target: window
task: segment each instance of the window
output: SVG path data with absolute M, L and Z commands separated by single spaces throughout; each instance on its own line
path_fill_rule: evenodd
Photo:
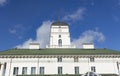
M 27 67 L 23 67 L 22 69 L 22 73 L 23 75 L 27 74 Z
M 96 70 L 95 66 L 92 66 L 91 69 L 92 72 L 96 72 Z
M 61 38 L 61 35 L 59 35 L 59 38 Z
M 13 75 L 18 75 L 19 68 L 18 67 L 14 67 L 13 70 Z
M 36 74 L 36 67 L 31 67 L 31 74 Z
M 62 57 L 59 57 L 58 60 L 58 62 L 62 62 Z
M 62 45 L 62 39 L 59 39 L 58 42 L 58 46 L 61 47 Z
M 90 62 L 94 62 L 95 60 L 94 56 L 93 58 L 92 56 L 90 59 Z
M 0 64 L 0 71 L 1 69 L 1 62 Z
M 74 62 L 79 62 L 79 61 L 78 57 L 75 57 L 74 60 Z
M 79 74 L 79 67 L 75 67 L 75 74 Z
M 62 74 L 62 67 L 58 67 L 58 74 Z
M 40 67 L 40 74 L 44 74 L 44 67 Z

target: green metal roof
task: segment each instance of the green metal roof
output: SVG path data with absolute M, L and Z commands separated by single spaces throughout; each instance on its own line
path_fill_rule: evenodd
M 107 49 L 79 49 L 73 48 L 75 49 L 13 49 L 7 50 L 0 52 L 0 55 L 97 55 L 95 54 L 100 55 L 102 54 L 104 55 L 108 54 L 106 55 L 116 54 L 120 54 L 120 51 L 111 50 Z

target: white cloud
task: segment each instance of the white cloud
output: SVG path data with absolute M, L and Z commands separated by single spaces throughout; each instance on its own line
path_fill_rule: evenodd
M 83 16 L 86 10 L 85 8 L 79 8 L 78 10 L 74 12 L 63 17 L 62 20 L 69 21 L 75 21 L 83 19 Z
M 93 30 L 88 30 L 84 32 L 83 32 L 81 36 L 77 39 L 74 39 L 72 42 L 72 44 L 76 45 L 77 48 L 81 48 L 82 47 L 82 43 L 94 43 L 95 41 L 100 42 L 105 40 L 105 37 L 102 32 L 100 32 L 96 30 L 95 31 Z
M 29 47 L 29 43 L 34 42 L 31 38 L 29 39 L 22 44 L 15 46 L 18 48 L 28 48 Z
M 47 47 L 46 46 L 49 42 L 50 26 L 52 22 L 53 21 L 44 21 L 40 27 L 36 30 L 36 39 L 34 40 L 31 38 L 24 42 L 24 43 L 15 47 L 20 48 L 28 48 L 29 47 L 29 43 L 34 42 L 40 43 L 40 47 L 43 48 Z
M 0 6 L 3 6 L 7 1 L 8 0 L 0 0 Z
M 48 43 L 49 45 L 49 38 L 50 30 L 50 26 L 52 22 L 53 21 L 44 21 L 40 27 L 36 30 L 36 39 L 34 40 L 31 38 L 30 38 L 24 42 L 24 43 L 17 46 L 15 47 L 20 48 L 29 48 L 29 43 L 35 42 L 40 43 L 40 47 L 43 48 L 45 48 Z M 77 39 L 75 39 L 71 42 L 74 46 L 75 44 L 77 48 L 81 48 L 82 47 L 82 43 L 94 43 L 95 41 L 100 42 L 105 40 L 105 37 L 102 32 L 97 31 L 97 28 L 94 32 L 94 30 L 88 30 L 82 33 L 80 37 Z
M 22 24 L 18 24 L 16 25 L 15 25 L 8 29 L 9 33 L 15 36 L 20 39 L 22 38 L 22 36 L 26 30 L 24 26 Z

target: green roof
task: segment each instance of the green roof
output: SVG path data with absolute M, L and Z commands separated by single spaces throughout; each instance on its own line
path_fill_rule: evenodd
M 73 48 L 75 49 L 13 49 L 7 50 L 0 52 L 0 55 L 97 55 L 95 54 L 100 55 L 102 54 L 103 56 L 104 54 L 107 55 L 105 54 L 109 55 L 113 54 L 111 55 L 115 54 L 120 55 L 120 51 L 111 50 L 107 49 L 79 49 Z

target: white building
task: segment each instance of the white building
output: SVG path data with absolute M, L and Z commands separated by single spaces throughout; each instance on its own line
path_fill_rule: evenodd
M 84 74 L 87 73 L 87 72 L 91 74 L 91 72 L 97 75 L 90 75 L 89 76 L 98 76 L 98 75 L 105 76 L 118 76 L 119 74 L 120 52 L 118 51 L 106 49 L 95 49 L 93 44 L 89 43 L 87 43 L 83 44 L 83 48 L 81 49 L 75 48 L 75 46 L 71 45 L 70 42 L 70 36 L 68 24 L 61 22 L 56 22 L 51 25 L 50 41 L 50 45 L 48 45 L 46 49 L 43 49 L 39 48 L 39 44 L 37 43 L 30 43 L 30 47 L 27 49 L 12 49 L 1 52 L 0 53 L 0 76 L 42 76 L 46 75 L 49 76 L 55 76 L 59 75 L 68 76 L 82 76 L 80 75 L 87 76 L 87 75 Z

